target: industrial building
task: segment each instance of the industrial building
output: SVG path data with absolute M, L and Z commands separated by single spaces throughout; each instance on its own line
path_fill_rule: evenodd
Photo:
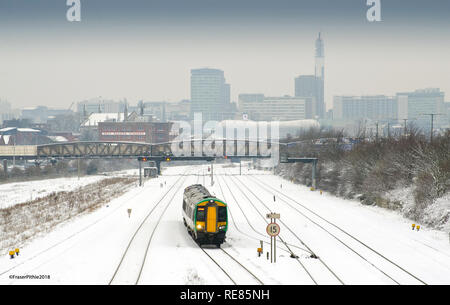
M 172 123 L 152 122 L 127 121 L 123 122 L 98 122 L 98 137 L 99 141 L 117 141 L 132 142 L 155 143 L 161 143 L 170 141 L 170 134 Z

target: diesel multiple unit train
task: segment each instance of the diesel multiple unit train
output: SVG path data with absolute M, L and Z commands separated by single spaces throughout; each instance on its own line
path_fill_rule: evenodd
M 227 204 L 209 193 L 209 192 L 202 184 L 195 184 L 185 188 L 183 198 L 183 221 L 188 231 L 199 245 L 206 244 L 213 244 L 219 247 L 224 242 L 226 233 L 228 227 L 227 214 Z

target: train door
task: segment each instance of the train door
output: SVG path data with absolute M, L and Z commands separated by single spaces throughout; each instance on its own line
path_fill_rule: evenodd
M 206 231 L 209 232 L 216 232 L 217 224 L 216 226 L 217 218 L 217 208 L 214 206 L 209 206 L 207 209 L 207 214 Z

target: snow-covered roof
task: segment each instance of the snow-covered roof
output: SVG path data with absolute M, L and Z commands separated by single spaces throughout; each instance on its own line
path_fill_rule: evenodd
M 29 128 L 18 128 L 16 129 L 20 132 L 41 132 L 40 130 Z
M 16 129 L 16 127 L 8 127 L 6 128 L 0 129 L 0 132 L 5 132 L 10 131 Z
M 122 122 L 124 119 L 124 114 L 122 113 L 92 113 L 86 121 L 81 124 L 82 127 L 97 126 L 99 122 L 116 121 Z
M 7 131 L 16 130 L 19 132 L 40 132 L 40 130 L 29 128 L 22 128 L 12 127 L 8 127 L 6 128 L 0 129 L 0 133 L 9 132 Z

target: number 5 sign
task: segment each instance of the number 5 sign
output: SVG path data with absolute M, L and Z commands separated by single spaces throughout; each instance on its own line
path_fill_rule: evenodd
M 266 232 L 272 237 L 273 237 L 277 236 L 280 232 L 280 226 L 276 223 L 269 223 L 266 229 Z

